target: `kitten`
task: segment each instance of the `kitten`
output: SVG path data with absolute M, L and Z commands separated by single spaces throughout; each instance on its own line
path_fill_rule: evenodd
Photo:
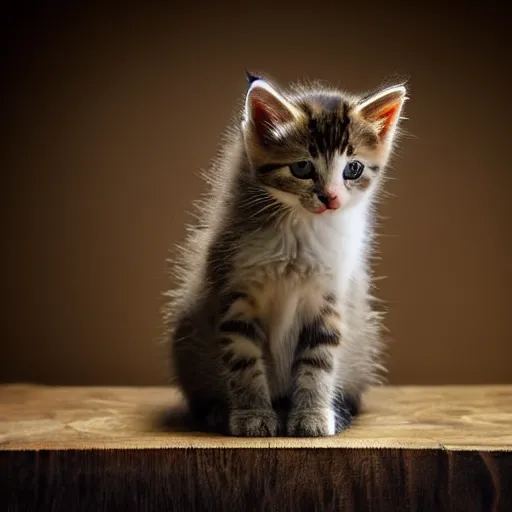
M 172 370 L 194 417 L 206 427 L 232 436 L 329 436 L 345 430 L 359 410 L 362 392 L 378 381 L 380 348 L 380 316 L 372 307 L 369 257 L 371 252 L 373 208 L 395 140 L 406 91 L 402 85 L 388 88 L 363 99 L 333 89 L 296 85 L 285 91 L 270 80 L 248 74 L 249 84 L 241 119 L 230 132 L 220 158 L 206 174 L 212 190 L 199 206 L 199 221 L 190 233 L 175 272 L 180 281 L 168 304 Z

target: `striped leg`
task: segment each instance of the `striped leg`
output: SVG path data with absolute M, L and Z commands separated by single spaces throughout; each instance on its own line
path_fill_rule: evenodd
M 266 340 L 265 334 L 256 316 L 255 306 L 251 298 L 243 294 L 237 294 L 221 321 L 219 328 L 219 341 L 222 353 L 221 359 L 228 387 L 230 409 L 229 426 L 230 434 L 236 436 L 259 437 L 276 436 L 278 427 L 278 421 L 277 416 L 272 407 L 263 359 L 262 347 Z
M 332 295 L 325 298 L 325 304 L 317 316 L 311 323 L 304 325 L 299 335 L 296 357 L 292 368 L 293 376 L 292 404 L 287 426 L 287 435 L 294 437 L 312 437 L 334 435 L 337 430 L 336 426 L 337 422 L 336 414 L 334 409 L 335 377 L 337 358 L 337 352 L 341 343 L 341 322 Z

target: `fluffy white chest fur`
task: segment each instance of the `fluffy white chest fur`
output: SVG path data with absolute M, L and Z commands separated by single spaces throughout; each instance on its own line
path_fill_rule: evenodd
M 367 235 L 367 209 L 363 203 L 343 212 L 329 212 L 324 215 L 302 217 L 290 216 L 280 225 L 258 231 L 245 240 L 236 261 L 236 278 L 255 299 L 258 305 L 259 316 L 269 337 L 269 347 L 270 365 L 268 377 L 272 397 L 284 396 L 290 388 L 291 369 L 299 331 L 303 324 L 313 319 L 323 305 L 327 294 L 335 294 L 338 299 L 342 315 L 344 310 L 343 304 L 349 290 L 350 284 L 358 268 L 364 265 Z

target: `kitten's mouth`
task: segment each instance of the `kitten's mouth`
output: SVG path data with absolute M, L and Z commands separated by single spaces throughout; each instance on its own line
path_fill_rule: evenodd
M 319 214 L 323 213 L 328 210 L 330 211 L 334 211 L 340 208 L 339 202 L 335 202 L 337 203 L 329 203 L 328 205 L 322 204 L 322 205 L 311 210 L 313 212 L 311 213 Z
M 328 209 L 327 206 L 322 204 L 322 205 L 318 207 L 311 210 L 312 212 L 316 214 L 320 214 L 324 212 Z

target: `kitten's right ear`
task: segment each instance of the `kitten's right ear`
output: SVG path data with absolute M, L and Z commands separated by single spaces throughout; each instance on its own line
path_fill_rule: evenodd
M 279 133 L 280 129 L 297 120 L 302 116 L 301 112 L 283 97 L 276 89 L 263 79 L 251 75 L 249 88 L 247 94 L 245 104 L 244 120 L 243 124 L 245 129 L 253 128 L 262 141 Z
M 405 86 L 402 85 L 388 88 L 376 94 L 365 100 L 357 106 L 356 110 L 368 121 L 372 123 L 376 127 L 381 140 L 391 140 L 399 120 L 402 108 L 407 98 Z

